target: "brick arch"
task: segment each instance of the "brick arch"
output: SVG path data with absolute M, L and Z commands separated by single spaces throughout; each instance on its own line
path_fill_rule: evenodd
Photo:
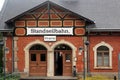
M 26 72 L 29 76 L 29 52 L 30 48 L 36 44 L 39 44 L 47 48 L 47 51 L 51 50 L 50 49 L 50 47 L 45 43 L 39 40 L 34 40 L 36 41 L 31 42 L 25 46 L 27 47 L 24 48 L 25 54 L 25 65 L 24 72 Z

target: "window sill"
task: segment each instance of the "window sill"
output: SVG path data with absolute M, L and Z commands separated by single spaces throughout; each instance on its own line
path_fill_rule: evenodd
M 112 67 L 94 67 L 94 69 L 112 69 Z

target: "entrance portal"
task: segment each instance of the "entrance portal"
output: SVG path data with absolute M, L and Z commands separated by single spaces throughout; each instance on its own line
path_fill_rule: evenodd
M 47 50 L 44 46 L 40 45 L 33 45 L 35 46 L 31 47 L 29 52 L 30 54 L 29 59 L 30 67 L 29 65 L 30 69 L 29 67 L 30 71 L 29 69 L 30 73 L 30 76 L 47 76 Z
M 54 75 L 57 76 L 72 76 L 72 49 L 68 46 L 64 44 L 61 44 L 55 47 L 54 58 Z

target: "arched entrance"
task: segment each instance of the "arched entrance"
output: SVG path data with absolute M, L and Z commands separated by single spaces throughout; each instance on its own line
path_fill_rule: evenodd
M 47 76 L 47 51 L 46 47 L 43 46 L 39 44 L 35 44 L 37 45 L 34 45 L 30 48 L 29 53 L 29 75 L 32 76 Z
M 69 45 L 64 44 L 61 44 L 57 45 L 54 49 L 54 75 L 57 76 L 72 76 L 72 51 L 71 47 L 67 46 Z

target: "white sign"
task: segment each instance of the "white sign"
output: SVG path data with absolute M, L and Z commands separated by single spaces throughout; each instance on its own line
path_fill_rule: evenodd
M 44 36 L 44 41 L 56 41 L 56 36 Z
M 60 28 L 62 27 L 58 28 L 52 28 L 54 27 L 48 28 L 49 27 L 45 28 L 31 28 L 27 27 L 27 35 L 73 35 L 73 27 L 69 27 L 65 28 L 67 27 L 63 28 L 64 27 Z

